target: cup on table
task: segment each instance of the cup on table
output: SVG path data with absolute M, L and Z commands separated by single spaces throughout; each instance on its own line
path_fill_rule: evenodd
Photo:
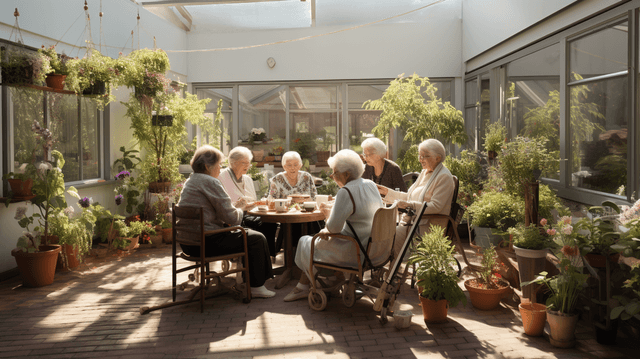
M 286 212 L 287 210 L 287 202 L 289 202 L 285 199 L 278 199 L 274 200 L 275 205 L 274 206 L 276 212 Z
M 328 202 L 329 200 L 329 195 L 316 195 L 316 201 L 319 206 L 321 203 Z
M 272 197 L 268 197 L 266 201 L 268 208 L 269 211 L 274 211 L 275 209 L 275 201 Z
M 316 202 L 304 202 L 303 205 L 303 209 L 307 212 L 311 212 L 315 210 L 316 206 Z

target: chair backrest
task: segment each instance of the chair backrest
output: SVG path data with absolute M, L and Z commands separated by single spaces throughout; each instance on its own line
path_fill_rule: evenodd
M 378 209 L 374 215 L 371 233 L 371 239 L 368 251 L 370 258 L 376 258 L 383 257 L 387 254 L 391 254 L 393 247 L 394 239 L 396 231 L 396 226 L 397 212 L 396 203 L 394 203 L 389 207 L 382 207 Z M 374 265 L 378 265 L 378 263 L 373 263 Z M 387 260 L 388 256 L 383 259 Z
M 457 201 L 459 190 L 459 181 L 456 175 L 453 176 L 454 184 L 454 190 L 451 202 L 451 206 L 450 215 L 455 221 L 455 225 L 459 224 L 461 220 L 465 210 L 461 205 L 457 203 Z M 452 223 L 449 223 L 447 227 L 447 234 L 450 234 L 451 228 Z
M 204 226 L 203 211 L 202 207 L 182 206 L 173 203 L 172 214 L 173 226 L 175 230 L 174 242 L 175 241 L 183 244 L 200 246 L 204 237 Z

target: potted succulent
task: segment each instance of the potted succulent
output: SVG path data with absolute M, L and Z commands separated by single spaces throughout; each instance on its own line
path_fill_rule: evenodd
M 0 67 L 2 71 L 2 78 L 3 84 L 14 84 L 21 85 L 25 84 L 32 85 L 40 85 L 44 83 L 47 75 L 52 71 L 50 63 L 47 57 L 38 52 L 34 52 L 23 48 L 9 48 L 4 50 L 0 54 Z
M 69 67 L 68 64 L 71 58 L 63 54 L 62 55 L 58 55 L 55 49 L 55 44 L 46 49 L 44 45 L 38 51 L 41 55 L 46 56 L 50 63 L 52 71 L 51 73 L 47 74 L 46 83 L 48 87 L 58 90 L 64 90 L 65 79 L 73 68 Z
M 498 267 L 497 255 L 494 246 L 490 245 L 489 247 L 484 249 L 481 264 L 481 269 L 475 278 L 470 278 L 464 282 L 465 287 L 469 293 L 471 302 L 474 307 L 481 310 L 492 310 L 499 306 L 500 301 L 510 291 L 510 285 L 497 273 Z
M 416 265 L 415 273 L 419 288 L 419 295 L 426 323 L 433 323 L 446 321 L 448 308 L 457 306 L 460 301 L 466 304 L 466 297 L 458 284 L 457 272 L 451 264 L 456 262 L 453 255 L 455 248 L 444 234 L 444 229 L 439 226 L 431 226 L 430 231 L 422 236 L 408 263 Z

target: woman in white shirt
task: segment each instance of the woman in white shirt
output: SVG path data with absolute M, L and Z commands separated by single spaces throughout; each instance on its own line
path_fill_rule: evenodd
M 412 207 L 415 212 L 419 210 L 425 201 L 428 205 L 424 213 L 449 215 L 451 208 L 451 202 L 455 186 L 452 175 L 442 163 L 446 156 L 445 148 L 441 142 L 435 139 L 428 139 L 419 144 L 419 160 L 423 169 L 417 179 L 407 192 L 396 191 L 381 185 L 377 185 L 380 194 L 385 196 L 385 202 L 391 203 L 397 201 L 398 208 Z M 396 231 L 394 252 L 397 256 L 406 238 L 409 227 L 410 218 L 404 213 Z M 426 233 L 430 224 L 439 225 L 445 228 L 447 221 L 442 219 L 433 221 L 422 220 L 419 227 L 420 233 Z
M 340 151 L 327 161 L 333 172 L 332 177 L 340 188 L 336 196 L 333 206 L 328 206 L 324 202 L 321 207 L 327 218 L 326 227 L 320 231 L 322 240 L 316 242 L 314 256 L 315 260 L 342 266 L 357 266 L 356 250 L 360 250 L 353 242 L 326 236 L 330 233 L 339 233 L 356 238 L 347 223 L 350 223 L 362 244 L 366 248 L 370 237 L 374 214 L 382 205 L 382 200 L 374 182 L 361 178 L 364 167 L 359 155 L 354 151 L 345 149 Z M 297 286 L 283 300 L 292 301 L 308 297 L 310 279 L 314 276 L 309 267 L 312 236 L 302 236 L 298 244 L 295 259 L 296 265 L 304 271 Z M 378 262 L 389 254 L 389 248 L 382 250 L 373 246 L 370 250 L 372 262 Z
M 255 188 L 252 179 L 246 174 L 252 165 L 251 163 L 253 156 L 251 151 L 245 147 L 239 146 L 232 149 L 229 153 L 228 159 L 229 163 L 229 167 L 220 172 L 219 178 L 233 203 L 243 198 L 248 202 L 252 202 L 257 200 Z

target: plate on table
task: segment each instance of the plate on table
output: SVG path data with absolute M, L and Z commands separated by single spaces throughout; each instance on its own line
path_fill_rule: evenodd
M 290 195 L 286 197 L 291 198 L 293 204 L 294 203 L 299 203 L 301 204 L 305 202 L 310 200 L 310 195 L 296 194 L 292 195 Z
M 268 210 L 268 206 L 266 205 L 259 205 L 256 207 L 256 211 L 263 212 L 267 212 Z

